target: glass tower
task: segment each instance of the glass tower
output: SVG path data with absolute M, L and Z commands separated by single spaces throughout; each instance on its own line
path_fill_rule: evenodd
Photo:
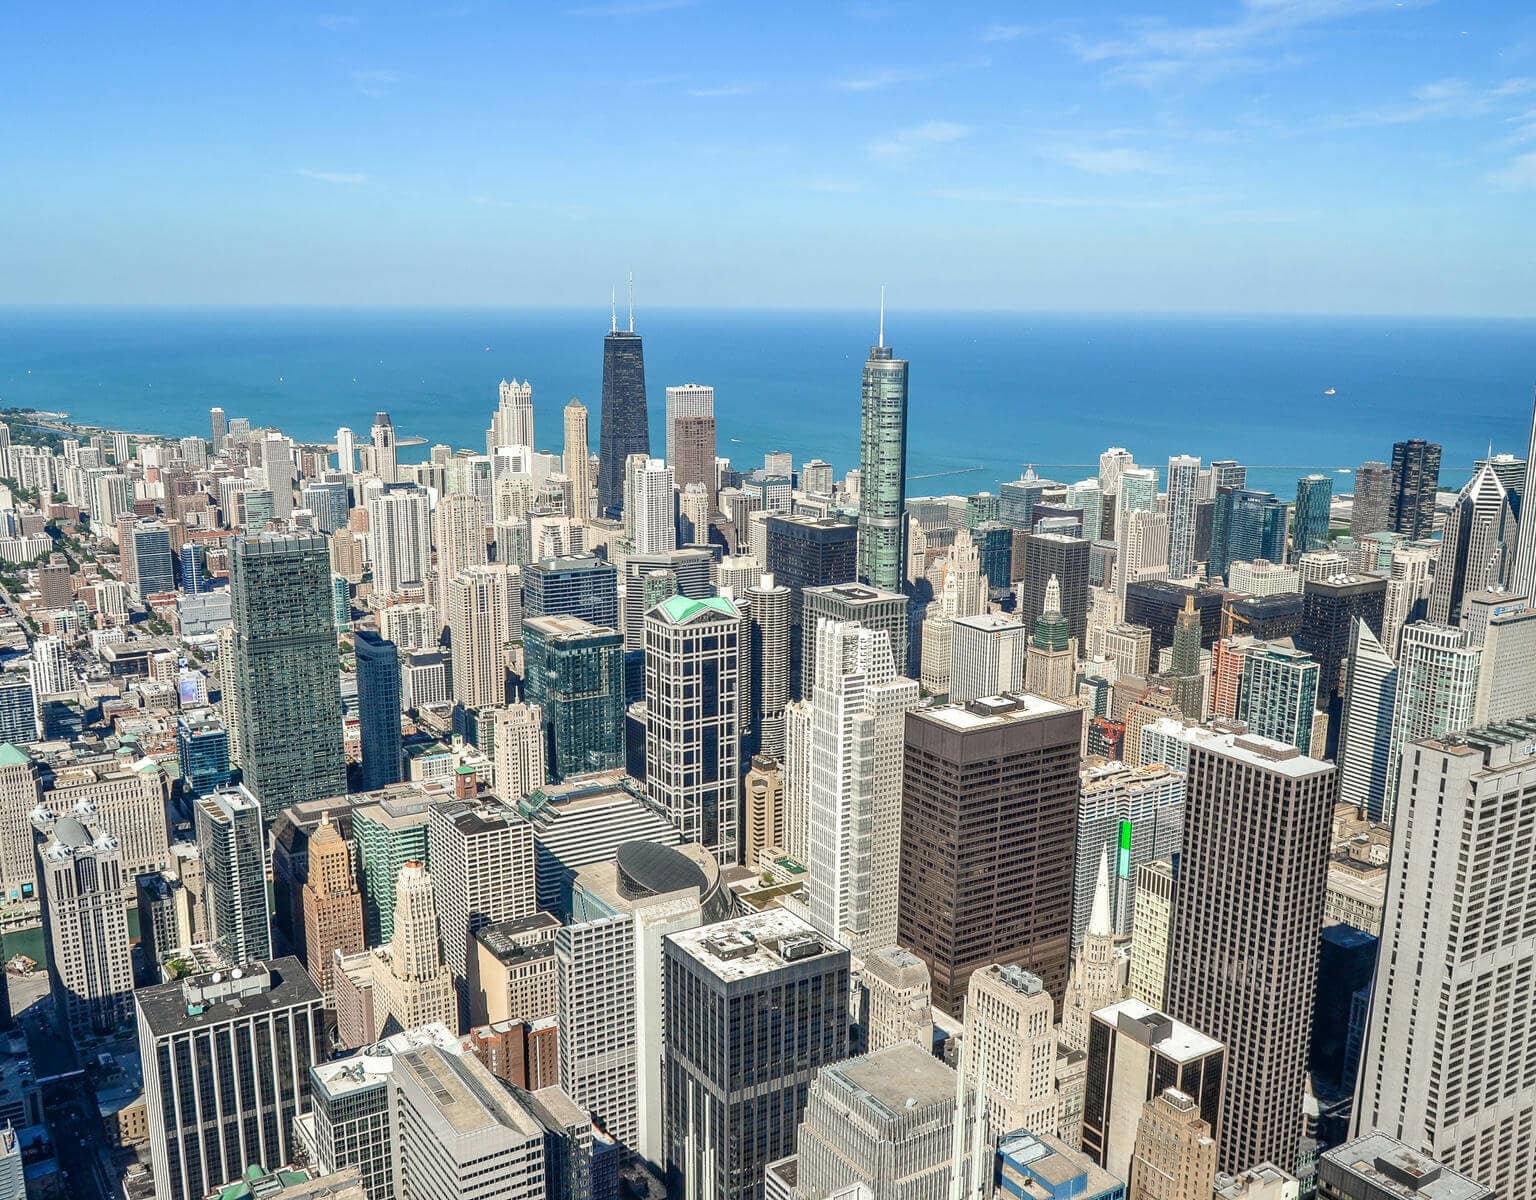
M 396 645 L 371 631 L 359 631 L 354 637 L 362 757 L 361 772 L 363 789 L 371 791 L 401 781 L 401 678 L 399 658 Z
M 1309 551 L 1327 549 L 1332 489 L 1332 481 L 1327 475 L 1311 474 L 1298 480 L 1292 538 L 1293 553 L 1298 556 Z
M 650 450 L 642 339 L 633 329 L 633 308 L 631 303 L 628 331 L 619 331 L 616 316 L 611 330 L 604 340 L 598 492 L 599 514 L 609 520 L 623 516 L 626 461 L 631 454 L 649 456 Z
M 883 302 L 879 342 L 871 348 L 862 375 L 861 475 L 858 529 L 858 579 L 866 585 L 892 591 L 901 591 L 905 570 L 905 484 L 908 390 L 908 361 L 894 358 L 893 350 L 883 342 Z
M 551 778 L 557 782 L 576 774 L 620 768 L 625 765 L 626 714 L 623 685 L 623 636 L 611 628 L 599 627 L 571 616 L 545 616 L 526 619 L 523 626 L 525 700 L 543 707 L 546 725 L 546 762 Z

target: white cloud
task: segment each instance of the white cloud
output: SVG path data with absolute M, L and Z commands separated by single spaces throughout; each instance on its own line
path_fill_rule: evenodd
M 967 137 L 971 131 L 969 127 L 954 122 L 934 120 L 900 130 L 871 144 L 869 150 L 871 157 L 886 160 L 898 160 L 909 156 L 925 147 L 954 143 Z
M 837 82 L 835 86 L 840 90 L 852 92 L 860 92 L 878 90 L 904 83 L 922 81 L 928 77 L 925 73 L 909 70 L 887 69 L 858 77 L 844 79 Z
M 354 87 L 359 93 L 372 99 L 382 99 L 399 81 L 399 76 L 393 71 L 377 69 L 351 71 L 349 76 Z
M 1428 120 L 1474 118 L 1507 107 L 1503 102 L 1536 89 L 1536 80 L 1520 78 L 1507 80 L 1492 87 L 1478 87 L 1458 78 L 1448 78 L 1421 85 L 1411 90 L 1407 99 L 1397 103 L 1335 116 L 1324 123 L 1331 127 L 1350 128 L 1410 124 Z
M 1536 190 L 1536 152 L 1529 152 L 1518 156 L 1503 168 L 1493 172 L 1488 177 L 1491 182 L 1500 187 L 1513 190 Z
M 569 15 L 583 17 L 626 17 L 651 15 L 694 6 L 698 0 L 617 0 L 613 3 L 577 7 L 568 10 Z
M 1076 148 L 1059 151 L 1056 156 L 1061 161 L 1083 172 L 1099 175 L 1116 175 L 1140 173 L 1160 173 L 1163 169 L 1162 164 L 1150 154 L 1136 149 L 1123 147 L 1107 147 L 1103 148 Z
M 360 23 L 357 16 L 342 14 L 324 14 L 316 18 L 316 23 L 322 28 L 332 32 L 350 32 L 356 30 Z
M 330 184 L 353 186 L 359 186 L 367 184 L 370 180 L 369 174 L 358 172 L 346 172 L 301 168 L 296 173 L 302 177 Z
M 762 85 L 755 82 L 734 82 L 692 89 L 689 95 L 699 98 L 714 98 L 733 97 L 754 94 L 762 90 Z
M 1009 24 L 997 23 L 987 27 L 980 36 L 981 41 L 987 43 L 997 43 L 1013 41 L 1025 37 L 1032 32 L 1031 27 L 1019 24 Z

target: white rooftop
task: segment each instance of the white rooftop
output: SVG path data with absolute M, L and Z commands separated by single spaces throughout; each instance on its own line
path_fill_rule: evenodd
M 916 715 L 923 719 L 946 725 L 961 732 L 1063 713 L 1071 711 L 1069 706 L 1034 694 L 1021 692 L 983 698 L 963 704 L 955 704 L 917 711 Z
M 1178 1062 L 1183 1062 L 1202 1057 L 1222 1048 L 1222 1043 L 1168 1016 L 1170 1027 L 1169 1035 L 1153 1044 L 1159 1053 Z M 1121 1016 L 1132 1021 L 1139 1021 L 1150 1016 L 1167 1016 L 1138 999 L 1129 999 L 1096 1011 L 1093 1015 L 1113 1028 L 1119 1028 Z
M 1334 769 L 1333 765 L 1302 754 L 1294 747 L 1278 740 L 1251 733 L 1224 732 L 1200 726 L 1186 726 L 1181 730 L 1183 738 L 1191 744 L 1219 753 L 1250 766 L 1293 778 L 1302 778 Z
M 450 1031 L 442 1023 L 432 1023 L 415 1029 L 395 1034 L 346 1058 L 317 1064 L 312 1069 L 312 1075 L 330 1097 L 335 1098 L 386 1080 L 393 1073 L 396 1057 L 409 1051 L 427 1046 L 436 1046 L 448 1054 L 461 1055 L 467 1052 L 466 1040 Z
M 724 981 L 733 982 L 775 971 L 793 963 L 833 952 L 848 953 L 841 944 L 823 935 L 804 919 L 787 909 L 771 908 L 763 911 L 670 935 L 666 940 Z

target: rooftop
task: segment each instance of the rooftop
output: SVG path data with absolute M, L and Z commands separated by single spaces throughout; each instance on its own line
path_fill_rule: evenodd
M 449 1054 L 458 1055 L 465 1053 L 465 1040 L 439 1023 L 432 1023 L 413 1030 L 398 1033 L 345 1058 L 317 1064 L 312 1069 L 312 1077 L 323 1093 L 332 1099 L 384 1083 L 393 1071 L 396 1057 L 410 1050 L 432 1045 Z
M 1010 693 L 1002 695 L 976 699 L 965 704 L 955 704 L 913 711 L 910 716 L 947 726 L 958 731 L 978 730 L 1073 711 L 1069 706 L 1030 693 Z
M 1370 1183 L 1376 1189 L 1373 1195 L 1402 1197 L 1406 1200 L 1483 1200 L 1493 1194 L 1491 1189 L 1417 1152 L 1398 1140 L 1382 1132 L 1373 1132 L 1324 1152 L 1319 1163 L 1319 1175 L 1324 1178 L 1339 1173 Z
M 956 1073 L 927 1050 L 912 1042 L 900 1042 L 867 1055 L 843 1061 L 824 1069 L 823 1076 L 829 1084 L 837 1085 L 850 1092 L 879 1118 L 890 1120 L 911 1109 L 947 1103 L 953 1106 L 956 1088 Z
M 1247 733 L 1223 732 L 1198 726 L 1187 726 L 1182 729 L 1182 737 L 1191 744 L 1268 772 L 1294 778 L 1303 778 L 1335 769 L 1333 764 L 1314 759 L 1302 754 L 1294 747 L 1274 739 Z
M 602 635 L 611 635 L 617 632 L 610 627 L 596 625 L 573 615 L 560 614 L 527 617 L 523 620 L 525 628 L 534 629 L 548 639 L 556 641 L 581 640 Z
M 494 1076 L 473 1055 L 450 1055 L 434 1043 L 410 1049 L 396 1056 L 396 1071 L 413 1076 L 431 1097 L 436 1110 L 456 1134 L 472 1139 L 493 1129 L 510 1129 L 531 1139 L 543 1136 L 541 1128 Z
M 649 615 L 658 616 L 673 624 L 684 624 L 702 616 L 720 616 L 732 620 L 740 620 L 740 612 L 731 600 L 723 596 L 715 596 L 697 599 L 675 594 L 663 601 L 653 609 Z
M 1153 1047 L 1163 1056 L 1181 1063 L 1208 1055 L 1223 1048 L 1222 1043 L 1156 1010 L 1137 999 L 1128 999 L 1094 1012 L 1093 1018 L 1124 1032 Z
M 143 1023 L 158 1037 L 194 1029 L 201 1029 L 263 1013 L 307 1005 L 318 1011 L 323 1000 L 318 989 L 298 958 L 284 957 L 265 963 L 248 963 L 230 970 L 192 976 L 180 981 L 135 990 L 134 997 Z
M 780 908 L 767 910 L 670 935 L 666 942 L 728 984 L 766 974 L 809 959 L 840 955 L 847 961 L 847 950 L 839 944 L 825 937 L 806 921 L 789 910 Z

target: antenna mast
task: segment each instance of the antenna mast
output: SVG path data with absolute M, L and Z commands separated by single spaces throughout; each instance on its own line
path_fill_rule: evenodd
M 633 272 L 631 271 L 628 278 L 628 318 L 629 332 L 634 333 L 633 279 Z
M 880 296 L 880 307 L 878 345 L 879 349 L 884 347 L 884 325 L 885 303 L 885 288 L 882 284 Z
M 616 313 L 616 288 L 611 288 L 611 332 L 618 332 Z

